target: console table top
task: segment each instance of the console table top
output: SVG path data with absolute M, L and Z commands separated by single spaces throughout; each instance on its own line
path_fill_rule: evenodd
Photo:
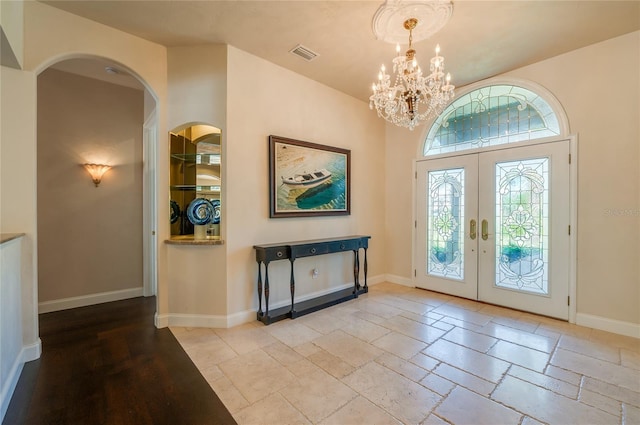
M 304 245 L 318 243 L 326 243 L 343 241 L 348 240 L 361 239 L 365 238 L 370 240 L 371 236 L 365 235 L 350 235 L 352 236 L 347 236 L 327 238 L 307 240 L 297 241 L 266 244 L 254 245 L 254 249 L 264 249 L 268 248 L 277 247 L 299 245 Z

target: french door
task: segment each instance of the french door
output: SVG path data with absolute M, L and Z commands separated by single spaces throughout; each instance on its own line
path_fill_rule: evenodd
M 503 149 L 418 162 L 417 171 L 415 283 L 418 287 L 563 319 L 569 318 L 568 296 L 569 292 L 570 250 L 570 188 L 569 141 L 556 142 Z

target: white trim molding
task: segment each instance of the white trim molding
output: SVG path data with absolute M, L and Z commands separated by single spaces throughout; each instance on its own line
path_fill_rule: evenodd
M 412 287 L 412 288 L 416 287 L 414 282 L 412 278 L 410 278 L 394 275 L 388 274 L 386 275 L 385 276 L 385 281 L 388 282 L 398 284 L 403 286 Z
M 578 325 L 618 334 L 632 337 L 640 339 L 640 324 L 621 321 L 613 319 L 582 313 L 577 313 L 576 318 L 576 324 Z
M 154 322 L 155 326 L 159 329 L 168 327 L 169 325 L 169 314 L 159 314 L 156 312 L 154 316 Z
M 86 306 L 103 303 L 139 297 L 143 296 L 143 287 L 137 287 L 128 289 L 91 294 L 82 296 L 72 297 L 42 302 L 38 303 L 38 307 L 39 314 Z
M 229 328 L 257 320 L 257 310 L 252 309 L 238 312 L 228 315 L 205 315 L 176 313 L 162 314 L 156 314 L 154 320 L 156 328 L 161 328 L 173 326 L 188 327 Z M 337 291 L 353 287 L 353 282 L 308 294 L 300 297 L 296 297 L 296 302 L 304 301 L 331 293 Z M 386 275 L 379 275 L 367 279 L 367 285 L 372 286 L 387 281 Z M 290 304 L 290 300 L 283 300 L 270 303 L 270 309 L 274 309 L 286 306 Z
M 24 365 L 24 361 L 22 361 L 24 349 L 23 348 L 21 353 L 15 360 L 7 376 L 5 381 L 0 389 L 0 422 L 3 420 L 8 408 L 11 399 L 22 371 Z
M 164 318 L 169 326 L 186 327 L 221 328 L 227 328 L 227 316 L 217 315 L 184 314 L 169 314 Z
M 25 363 L 38 359 L 40 357 L 42 350 L 41 341 L 39 337 L 35 343 L 25 346 L 23 346 L 19 354 L 16 358 L 5 380 L 0 389 L 0 422 L 2 422 L 7 411 L 9 404 L 18 382 Z
M 41 355 L 42 351 L 42 346 L 41 339 L 37 337 L 37 341 L 31 344 L 23 346 L 21 354 L 23 364 L 24 363 L 39 359 Z

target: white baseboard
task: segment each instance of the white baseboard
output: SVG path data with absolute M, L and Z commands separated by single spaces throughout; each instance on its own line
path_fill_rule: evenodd
M 235 313 L 227 316 L 227 326 L 229 328 L 243 324 L 252 322 L 257 320 L 257 310 L 246 310 L 241 312 Z
M 164 328 L 169 326 L 169 315 L 165 314 L 159 314 L 156 312 L 154 316 L 154 322 L 155 326 L 159 329 Z
M 378 275 L 376 276 L 368 277 L 367 281 L 367 285 L 369 286 L 373 286 L 380 283 L 386 282 L 386 275 Z M 363 283 L 361 280 L 361 284 Z
M 24 365 L 23 358 L 24 347 L 21 352 L 17 357 L 14 362 L 5 381 L 2 386 L 0 394 L 0 422 L 2 422 L 7 410 L 14 391 L 18 381 Z
M 167 320 L 168 326 L 191 327 L 220 328 L 227 328 L 227 316 L 215 315 L 182 314 L 167 314 Z
M 18 382 L 25 363 L 39 358 L 41 354 L 41 340 L 38 338 L 36 342 L 27 346 L 23 346 L 20 352 L 14 362 L 5 381 L 0 389 L 0 423 L 2 422 L 8 408 L 9 404 Z
M 203 315 L 172 313 L 166 314 L 156 314 L 154 321 L 157 328 L 162 328 L 170 326 L 228 328 L 251 322 L 257 320 L 256 315 L 257 310 L 250 309 L 225 316 L 215 315 Z M 353 287 L 353 283 L 347 283 L 342 285 L 296 297 L 296 302 L 299 302 L 325 295 L 336 291 Z M 367 286 L 374 285 L 385 281 L 385 276 L 381 275 L 367 279 Z M 274 309 L 286 306 L 290 304 L 290 300 L 282 300 L 270 304 L 270 309 Z
M 136 288 L 133 288 L 87 295 L 67 298 L 42 302 L 38 306 L 39 314 L 86 306 L 108 302 L 116 301 L 143 296 L 143 287 Z
M 581 313 L 577 313 L 576 318 L 576 324 L 596 329 L 636 338 L 640 338 L 640 324 L 637 324 L 629 322 L 625 322 L 607 318 Z
M 23 363 L 39 359 L 41 355 L 42 351 L 42 346 L 40 337 L 36 342 L 26 346 L 23 346 L 21 356 L 22 354 L 22 359 Z
M 387 274 L 385 277 L 387 282 L 393 283 L 409 287 L 415 287 L 415 285 L 412 279 L 400 276 Z

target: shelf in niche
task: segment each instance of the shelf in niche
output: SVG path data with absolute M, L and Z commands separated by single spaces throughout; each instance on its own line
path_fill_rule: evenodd
M 164 241 L 165 244 L 176 245 L 224 245 L 225 241 L 218 237 L 214 238 L 200 239 L 194 239 L 193 235 L 189 236 L 172 236 L 171 238 Z
M 207 192 L 211 192 L 220 193 L 220 186 L 195 185 L 171 185 L 169 190 L 188 191 Z
M 183 154 L 177 154 L 173 153 L 175 154 L 171 154 L 171 157 L 178 160 L 201 165 L 220 165 L 220 154 L 195 153 Z

